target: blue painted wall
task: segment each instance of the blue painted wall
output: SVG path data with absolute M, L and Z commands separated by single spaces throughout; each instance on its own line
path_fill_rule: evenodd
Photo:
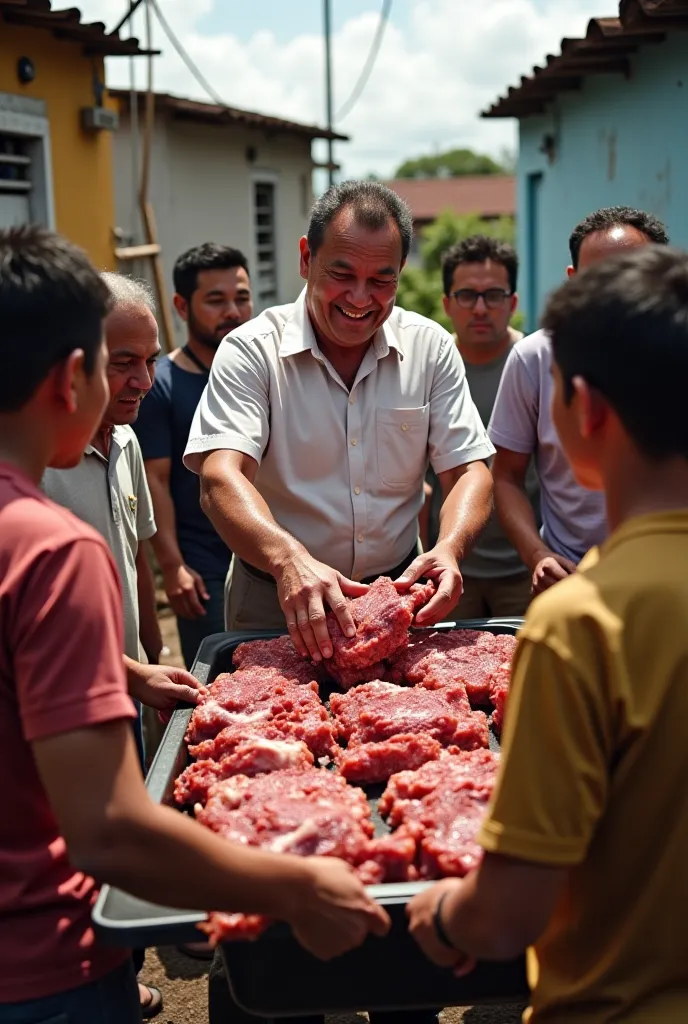
M 654 213 L 667 224 L 672 243 L 688 250 L 688 33 L 675 33 L 664 42 L 645 45 L 631 59 L 631 75 L 597 75 L 586 78 L 580 91 L 560 94 L 544 115 L 521 120 L 518 177 L 518 241 L 521 266 L 519 289 L 521 307 L 526 313 L 529 331 L 535 329 L 547 294 L 562 281 L 569 261 L 568 238 L 575 224 L 595 209 L 615 205 L 630 205 Z M 539 149 L 546 134 L 552 134 L 557 141 L 557 155 L 552 165 Z

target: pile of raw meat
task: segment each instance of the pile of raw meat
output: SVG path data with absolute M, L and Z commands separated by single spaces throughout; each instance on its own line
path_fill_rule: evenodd
M 180 805 L 192 807 L 198 821 L 229 839 L 279 852 L 340 857 L 348 861 L 366 883 L 462 875 L 478 862 L 481 853 L 474 840 L 494 782 L 498 756 L 488 751 L 488 715 L 472 705 L 493 707 L 492 725 L 501 728 L 509 680 L 509 664 L 516 640 L 512 637 L 467 630 L 408 634 L 416 610 L 434 594 L 433 584 L 415 587 L 400 596 L 390 581 L 382 577 L 349 606 L 358 630 L 354 638 L 345 638 L 334 621 L 329 623 L 335 653 L 323 669 L 300 657 L 287 637 L 243 643 L 233 653 L 234 672 L 219 675 L 189 721 L 187 741 L 193 761 L 176 780 L 175 797 Z M 213 940 L 255 937 L 269 923 L 263 918 L 238 914 L 212 914 L 204 928 Z M 392 831 L 376 836 L 370 804 L 361 789 L 348 783 L 370 784 L 388 782 L 378 806 Z M 348 692 L 331 694 L 328 709 L 319 696 L 322 683 L 337 684 Z

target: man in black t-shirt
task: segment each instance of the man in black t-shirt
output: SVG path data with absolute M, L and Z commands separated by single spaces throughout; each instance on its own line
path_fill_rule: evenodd
M 174 265 L 175 309 L 187 326 L 187 343 L 158 362 L 155 382 L 141 409 L 135 428 L 142 449 L 158 530 L 152 542 L 162 572 L 166 594 L 175 613 L 186 667 L 190 667 L 203 637 L 224 630 L 224 586 L 231 554 L 201 509 L 198 477 L 184 467 L 182 460 L 193 416 L 206 384 L 216 350 L 227 333 L 249 320 L 254 315 L 246 257 L 238 250 L 213 243 L 205 243 L 182 254 Z

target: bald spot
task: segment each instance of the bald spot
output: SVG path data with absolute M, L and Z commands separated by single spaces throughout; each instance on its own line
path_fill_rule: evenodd
M 579 254 L 578 269 L 583 270 L 610 257 L 631 249 L 652 244 L 647 236 L 636 228 L 629 225 L 616 225 L 602 231 L 596 231 L 585 237 L 581 245 Z

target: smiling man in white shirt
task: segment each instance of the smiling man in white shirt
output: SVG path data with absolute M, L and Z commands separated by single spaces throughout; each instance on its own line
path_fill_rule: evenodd
M 407 586 L 423 575 L 437 581 L 437 596 L 417 615 L 418 624 L 431 625 L 455 606 L 461 592 L 460 562 L 485 524 L 491 509 L 492 481 L 485 462 L 494 451 L 471 398 L 461 358 L 450 335 L 436 323 L 394 306 L 399 276 L 411 243 L 411 212 L 395 193 L 376 182 L 349 182 L 332 188 L 314 204 L 308 235 L 300 241 L 300 267 L 307 287 L 294 304 L 272 308 L 231 333 L 221 345 L 191 429 L 184 462 L 201 476 L 203 508 L 235 555 L 230 574 L 227 615 L 229 628 L 280 628 L 286 624 L 297 649 L 319 660 L 332 654 L 324 614 L 331 607 L 346 632 L 354 627 L 344 598 L 363 593 L 362 582 L 385 573 Z M 418 514 L 423 504 L 423 479 L 429 462 L 437 473 L 444 496 L 439 541 L 431 551 L 418 555 Z

